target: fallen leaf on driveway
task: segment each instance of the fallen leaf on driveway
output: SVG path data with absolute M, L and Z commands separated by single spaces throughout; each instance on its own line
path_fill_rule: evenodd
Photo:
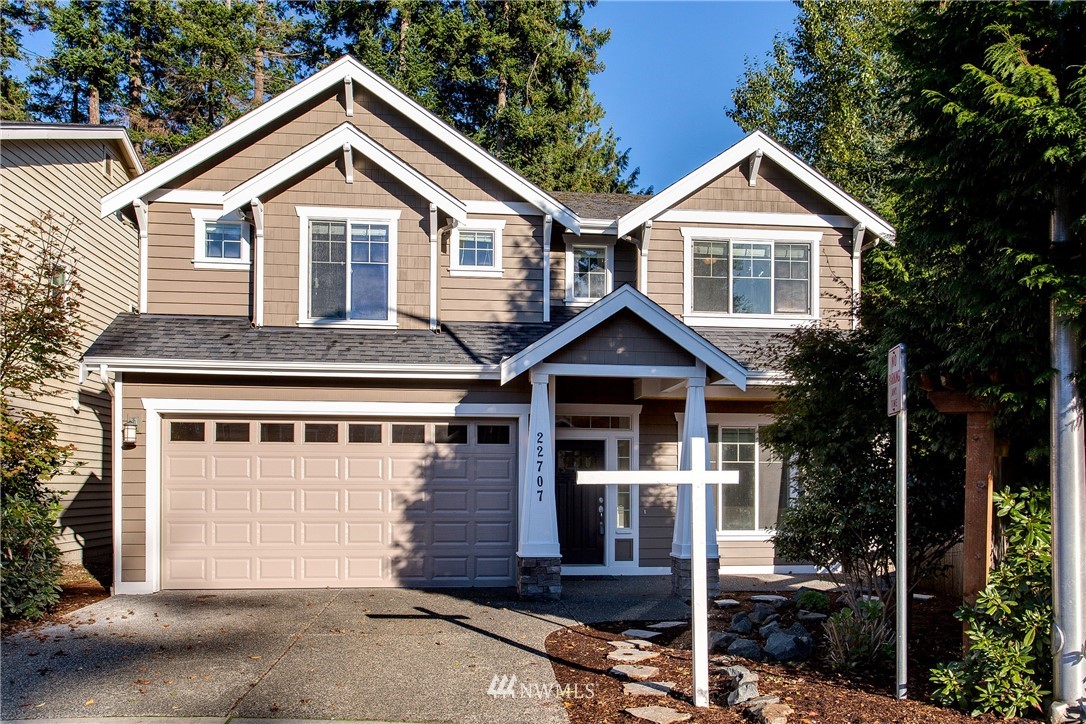
M 147 679 L 144 679 L 140 678 L 142 679 L 137 679 L 134 683 L 138 684 L 139 685 L 148 685 L 152 683 L 152 681 Z
M 92 698 L 86 701 L 84 705 L 86 706 L 90 706 L 95 704 L 95 700 Z
M 253 660 L 259 660 L 263 657 L 261 656 L 250 656 L 249 658 Z

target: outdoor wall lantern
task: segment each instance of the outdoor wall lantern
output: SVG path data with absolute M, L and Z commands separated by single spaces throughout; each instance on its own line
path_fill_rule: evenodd
M 133 446 L 136 444 L 137 438 L 139 419 L 134 417 L 127 419 L 123 424 L 123 443 L 127 446 Z

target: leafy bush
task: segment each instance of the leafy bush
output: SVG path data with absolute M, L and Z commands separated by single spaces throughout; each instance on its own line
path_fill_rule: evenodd
M 828 597 L 824 592 L 813 590 L 803 590 L 797 598 L 797 605 L 799 609 L 821 613 L 829 613 L 830 607 L 830 602 Z
M 856 601 L 850 597 L 846 607 L 831 615 L 824 624 L 824 632 L 826 639 L 827 660 L 833 669 L 847 671 L 882 664 L 891 657 L 894 640 L 894 630 L 886 615 L 886 609 L 879 600 Z
M 59 599 L 60 553 L 55 541 L 55 523 L 60 511 L 60 494 L 44 486 L 68 461 L 71 449 L 55 444 L 56 428 L 53 418 L 26 413 L 15 415 L 4 400 L 0 405 L 0 456 L 2 460 L 0 484 L 0 609 L 2 615 L 38 619 Z
M 933 669 L 931 679 L 938 687 L 934 693 L 935 701 L 969 711 L 974 715 L 991 711 L 1006 717 L 1014 716 L 1029 709 L 1041 710 L 1045 691 L 1041 684 L 1051 680 L 1050 648 L 1052 612 L 1051 581 L 1051 521 L 1049 488 L 1039 487 L 1015 492 L 1004 491 L 996 494 L 997 514 L 1003 518 L 1007 549 L 1003 559 L 991 575 L 989 584 L 979 595 L 975 604 L 963 606 L 954 616 L 966 624 L 970 647 L 964 661 L 945 664 Z

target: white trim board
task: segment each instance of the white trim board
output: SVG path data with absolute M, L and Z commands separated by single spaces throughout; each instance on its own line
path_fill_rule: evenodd
M 411 417 L 415 418 L 488 417 L 517 419 L 518 428 L 518 459 L 523 459 L 527 449 L 527 419 L 530 406 L 524 404 L 388 403 L 252 400 L 216 400 L 145 398 L 141 401 L 146 412 L 145 431 L 145 547 L 145 582 L 115 583 L 115 594 L 149 594 L 161 590 L 161 472 L 162 424 L 164 415 L 202 413 L 217 415 L 264 415 L 275 414 L 309 416 Z M 115 518 L 114 539 L 120 541 L 123 534 L 123 519 Z
M 763 132 L 757 130 L 750 133 L 734 145 L 618 219 L 616 233 L 620 237 L 630 233 L 646 221 L 656 219 L 680 201 L 713 181 L 727 171 L 758 152 L 776 163 L 850 218 L 854 223 L 863 223 L 872 234 L 892 243 L 896 233 L 893 227 L 887 222 Z
M 0 141 L 29 140 L 70 141 L 85 141 L 102 140 L 115 141 L 120 148 L 130 171 L 136 175 L 144 173 L 144 168 L 134 148 L 126 128 L 117 126 L 84 125 L 5 122 L 0 128 Z M 130 205 L 130 200 L 117 208 Z
M 207 160 L 237 144 L 293 110 L 332 88 L 338 89 L 349 79 L 353 91 L 349 96 L 353 111 L 353 97 L 369 94 L 388 104 L 488 175 L 546 214 L 551 215 L 573 233 L 579 235 L 580 221 L 572 210 L 498 160 L 350 56 L 344 56 L 223 128 L 121 187 L 103 198 L 100 212 L 103 217 L 160 188 Z
M 823 568 L 812 565 L 773 564 L 759 566 L 721 565 L 719 569 L 720 575 L 820 575 L 826 572 Z
M 258 376 L 323 377 L 417 379 L 500 379 L 500 365 L 405 365 L 392 363 L 388 364 L 343 364 L 288 362 L 245 362 L 210 360 L 155 360 L 120 358 L 88 358 L 82 363 L 90 367 L 106 364 L 112 369 L 124 372 L 142 372 Z

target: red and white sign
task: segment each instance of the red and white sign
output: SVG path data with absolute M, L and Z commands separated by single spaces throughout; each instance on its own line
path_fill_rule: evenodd
M 892 416 L 897 415 L 906 409 L 905 368 L 905 344 L 899 344 L 888 351 L 887 404 L 887 415 Z

